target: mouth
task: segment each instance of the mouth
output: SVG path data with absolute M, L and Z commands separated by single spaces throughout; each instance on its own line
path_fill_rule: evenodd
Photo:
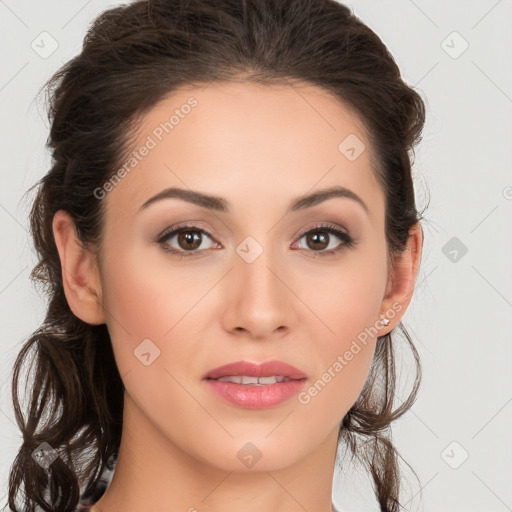
M 263 409 L 279 405 L 292 397 L 301 391 L 307 379 L 307 374 L 288 364 L 280 361 L 270 361 L 259 365 L 244 361 L 240 361 L 222 366 L 208 372 L 203 378 L 208 388 L 231 405 L 247 409 Z

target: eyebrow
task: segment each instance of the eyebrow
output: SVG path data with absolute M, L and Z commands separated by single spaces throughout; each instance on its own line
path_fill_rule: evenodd
M 170 187 L 163 190 L 150 198 L 143 203 L 139 209 L 139 212 L 158 201 L 175 198 L 183 200 L 205 208 L 220 212 L 229 212 L 229 202 L 224 198 L 205 194 L 201 192 L 174 187 Z M 341 186 L 332 186 L 312 193 L 300 196 L 293 200 L 287 209 L 287 213 L 298 211 L 314 206 L 320 203 L 333 198 L 346 198 L 351 199 L 358 203 L 368 214 L 368 208 L 364 201 L 356 194 L 351 190 Z

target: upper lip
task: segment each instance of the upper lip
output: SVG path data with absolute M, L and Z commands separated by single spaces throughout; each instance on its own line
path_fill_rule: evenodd
M 227 376 L 241 376 L 239 375 L 258 377 L 283 376 L 293 380 L 307 378 L 306 374 L 290 364 L 277 360 L 273 360 L 259 364 L 246 361 L 238 361 L 221 366 L 209 371 L 202 379 L 216 379 Z

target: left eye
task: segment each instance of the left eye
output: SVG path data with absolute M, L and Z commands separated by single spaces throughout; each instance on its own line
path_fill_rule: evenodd
M 299 240 L 306 237 L 306 245 L 315 249 L 310 251 L 314 257 L 322 257 L 334 255 L 344 250 L 355 246 L 356 242 L 349 234 L 349 233 L 329 225 L 318 225 L 299 236 Z M 333 246 L 330 244 L 332 235 L 341 242 Z M 303 247 L 298 248 L 303 249 Z
M 331 253 L 337 250 L 340 245 L 341 245 L 340 240 L 347 244 L 351 242 L 347 234 L 330 226 L 326 226 L 309 230 L 300 237 L 299 240 L 305 238 L 306 242 L 306 247 L 298 247 L 302 249 L 314 248 L 314 252 L 326 252 Z M 334 238 L 338 238 L 338 243 L 335 242 Z

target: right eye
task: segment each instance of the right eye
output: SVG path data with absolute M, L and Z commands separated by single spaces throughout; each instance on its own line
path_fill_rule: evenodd
M 206 237 L 212 240 L 214 239 L 208 232 L 203 229 L 193 225 L 186 225 L 173 228 L 170 230 L 166 231 L 158 238 L 157 243 L 161 245 L 164 250 L 180 257 L 185 257 L 196 256 L 198 252 L 208 249 L 210 247 L 204 247 L 203 238 Z M 168 244 L 174 239 L 176 239 L 177 248 L 173 247 Z

